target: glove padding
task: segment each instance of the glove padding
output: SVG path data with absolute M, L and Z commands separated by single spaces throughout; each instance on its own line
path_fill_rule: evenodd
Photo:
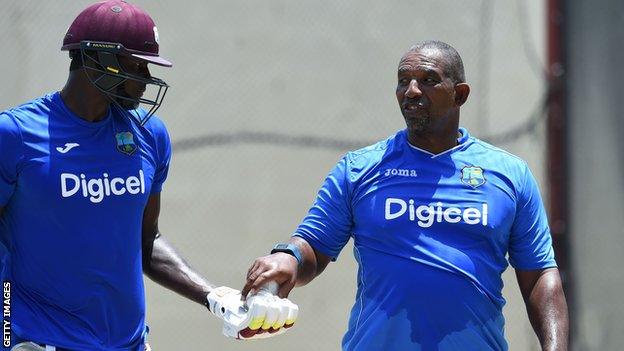
M 45 348 L 38 345 L 32 342 L 22 342 L 18 344 L 17 344 L 10 349 L 12 351 L 45 351 Z
M 224 321 L 223 334 L 228 337 L 239 339 L 261 339 L 275 336 L 283 333 L 296 322 L 299 307 L 287 299 L 282 299 L 274 295 L 277 291 L 277 284 L 273 282 L 259 290 L 256 294 L 248 297 L 246 302 L 242 301 L 240 291 L 226 287 L 220 287 L 213 290 L 207 297 L 209 308 L 211 312 Z

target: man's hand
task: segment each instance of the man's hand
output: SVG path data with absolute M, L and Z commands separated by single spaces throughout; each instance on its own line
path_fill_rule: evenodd
M 273 254 L 258 258 L 254 262 L 248 271 L 246 283 L 242 291 L 243 296 L 249 293 L 253 294 L 263 286 L 269 282 L 275 282 L 280 286 L 276 295 L 283 298 L 287 298 L 290 292 L 294 287 L 297 281 L 298 267 L 298 263 L 295 257 L 286 253 L 279 252 Z
M 224 336 L 240 339 L 257 339 L 270 337 L 281 334 L 296 321 L 298 313 L 298 306 L 286 299 L 281 299 L 267 289 L 278 290 L 275 282 L 272 287 L 262 288 L 255 294 L 248 296 L 246 304 L 242 299 L 240 291 L 225 287 L 214 288 L 207 297 L 210 311 L 224 321 L 223 332 Z

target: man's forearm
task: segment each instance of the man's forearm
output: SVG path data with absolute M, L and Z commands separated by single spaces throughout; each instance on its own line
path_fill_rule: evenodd
M 527 309 L 531 323 L 538 337 L 543 350 L 548 351 L 568 351 L 568 345 L 569 322 L 567 305 L 558 270 L 554 269 L 543 272 L 537 280 L 527 300 Z
M 205 304 L 206 300 L 206 296 L 215 285 L 208 282 L 188 265 L 174 249 L 167 240 L 160 235 L 154 239 L 151 249 L 151 255 L 144 260 L 144 264 L 143 271 L 150 279 L 163 286 L 201 304 Z
M 257 258 L 252 264 L 247 273 L 247 278 L 246 283 L 242 290 L 242 295 L 245 296 L 249 293 L 256 291 L 271 281 L 279 283 L 278 297 L 286 298 L 292 289 L 296 286 L 302 286 L 308 283 L 321 273 L 326 267 L 330 260 L 327 256 L 314 250 L 307 241 L 299 237 L 294 236 L 289 239 L 288 243 L 297 246 L 301 254 L 301 262 L 298 262 L 295 256 L 285 252 L 278 252 Z
M 289 243 L 297 246 L 301 252 L 302 258 L 302 263 L 298 268 L 296 286 L 302 286 L 307 284 L 322 272 L 326 267 L 330 259 L 327 257 L 321 256 L 315 252 L 313 248 L 302 238 L 294 236 L 290 238 Z

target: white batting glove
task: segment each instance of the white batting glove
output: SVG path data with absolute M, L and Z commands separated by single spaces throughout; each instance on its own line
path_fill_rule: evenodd
M 11 348 L 11 351 L 45 351 L 45 348 L 38 345 L 32 342 L 24 342 L 17 344 Z
M 252 327 L 249 329 L 259 331 L 251 338 L 258 339 L 271 337 L 282 334 L 296 322 L 299 310 L 298 306 L 287 299 L 282 299 L 275 295 L 278 290 L 278 285 L 274 282 L 270 282 L 264 286 L 255 294 L 247 297 L 247 303 L 249 312 L 252 316 Z M 259 329 L 254 329 L 261 321 L 264 315 L 264 319 Z
M 224 321 L 223 334 L 228 337 L 247 340 L 252 339 L 259 339 L 271 337 L 284 333 L 286 329 L 292 326 L 297 319 L 298 311 L 298 306 L 286 299 L 282 299 L 267 291 L 269 287 L 277 293 L 277 283 L 271 283 L 275 286 L 263 287 L 255 295 L 248 297 L 247 302 L 241 301 L 240 291 L 225 287 L 220 287 L 213 290 L 207 297 L 210 311 Z

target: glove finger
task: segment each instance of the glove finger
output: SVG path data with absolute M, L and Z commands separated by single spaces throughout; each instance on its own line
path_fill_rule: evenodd
M 284 299 L 286 304 L 289 308 L 288 311 L 288 315 L 286 319 L 286 321 L 284 325 L 284 328 L 290 328 L 296 322 L 298 315 L 299 310 L 298 306 L 287 299 Z
M 261 329 L 267 330 L 273 326 L 277 321 L 279 317 L 281 310 L 280 306 L 281 302 L 275 297 L 272 296 L 267 299 L 269 300 L 268 307 L 265 319 Z
M 272 326 L 271 330 L 275 330 L 274 331 L 278 330 L 283 327 L 288 317 L 289 306 L 282 300 L 284 299 L 278 299 L 279 303 L 279 314 L 278 318 L 274 324 Z
M 249 319 L 247 327 L 252 330 L 259 330 L 264 323 L 266 316 L 268 308 L 267 304 L 260 298 L 256 296 L 253 296 L 248 299 L 249 312 L 248 310 L 248 319 Z
M 264 322 L 267 310 L 267 305 L 260 299 L 256 296 L 251 296 L 247 301 L 248 306 L 247 319 L 246 327 L 238 331 L 238 339 L 257 339 L 257 334 L 262 332 L 261 327 Z

